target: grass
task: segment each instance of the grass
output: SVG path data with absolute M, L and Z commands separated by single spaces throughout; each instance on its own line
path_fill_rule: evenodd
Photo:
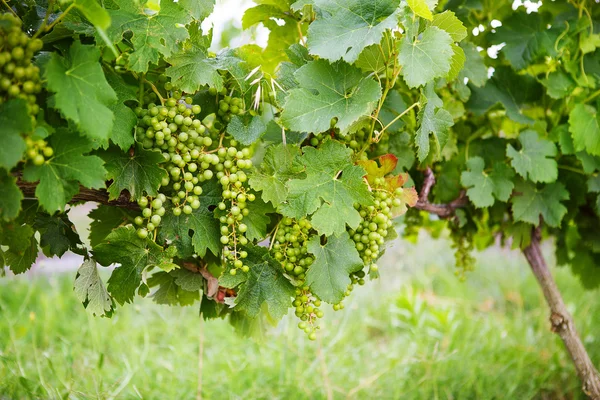
M 270 330 L 262 344 L 237 336 L 225 320 L 200 322 L 197 307 L 173 308 L 154 305 L 150 299 L 138 299 L 135 304 L 120 308 L 112 320 L 88 316 L 71 291 L 73 274 L 39 275 L 0 279 L 0 399 L 40 398 L 57 399 L 191 399 L 197 396 L 198 376 L 202 377 L 202 393 L 205 399 L 322 399 L 330 395 L 337 399 L 583 399 L 576 374 L 558 337 L 549 332 L 545 303 L 521 255 L 494 248 L 478 256 L 478 268 L 462 283 L 453 274 L 452 255 L 445 242 L 426 240 L 417 245 L 401 242 L 382 263 L 382 279 L 355 290 L 343 311 L 326 313 L 320 340 L 313 344 L 296 328 L 295 318 L 288 318 Z M 553 271 L 594 361 L 600 366 L 600 305 L 597 292 L 586 292 L 567 269 L 559 268 Z M 201 369 L 199 365 L 200 340 L 204 343 Z

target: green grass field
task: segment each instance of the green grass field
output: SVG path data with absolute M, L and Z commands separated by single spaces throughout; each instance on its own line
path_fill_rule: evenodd
M 319 342 L 309 342 L 297 328 L 295 318 L 288 318 L 268 332 L 261 344 L 236 335 L 226 321 L 199 322 L 197 306 L 180 309 L 157 306 L 149 299 L 138 299 L 134 305 L 122 307 L 111 320 L 89 316 L 72 293 L 73 274 L 39 275 L 0 279 L 0 399 L 195 399 L 201 378 L 202 395 L 207 399 L 318 399 L 330 397 L 341 399 L 562 399 L 583 398 L 575 372 L 558 337 L 549 332 L 545 304 L 521 254 L 495 249 L 479 255 L 477 268 L 463 283 L 454 276 L 452 255 L 445 242 L 426 240 L 418 246 L 402 242 L 382 261 L 382 279 L 355 290 L 343 311 L 326 313 Z M 559 268 L 553 270 L 593 360 L 600 366 L 600 305 L 597 292 L 585 292 L 567 269 Z M 204 353 L 200 364 L 199 351 L 202 340 Z

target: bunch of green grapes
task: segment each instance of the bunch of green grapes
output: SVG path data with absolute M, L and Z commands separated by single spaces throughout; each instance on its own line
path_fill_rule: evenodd
M 249 242 L 245 235 L 248 228 L 242 221 L 249 212 L 247 204 L 255 200 L 256 195 L 250 192 L 247 182 L 248 178 L 244 171 L 252 167 L 251 152 L 249 148 L 238 149 L 238 143 L 221 131 L 224 125 L 215 120 L 215 116 L 211 115 L 200 121 L 198 117 L 202 107 L 193 104 L 192 97 L 182 98 L 181 93 L 174 91 L 172 97 L 165 100 L 164 105 L 149 104 L 146 109 L 139 108 L 135 110 L 140 119 L 136 134 L 144 148 L 161 150 L 164 158 L 162 165 L 170 174 L 161 182 L 158 197 L 142 197 L 138 202 L 143 214 L 135 219 L 139 236 L 145 238 L 151 233 L 155 234 L 163 216 L 168 208 L 176 216 L 183 214 L 190 214 L 201 206 L 202 183 L 214 179 L 218 180 L 222 187 L 222 201 L 218 203 L 216 212 L 221 224 L 221 234 L 220 241 L 224 248 L 223 255 L 235 268 L 230 269 L 231 274 L 236 274 L 238 269 L 248 272 L 249 267 L 242 262 L 248 255 L 242 248 Z
M 475 259 L 472 253 L 474 247 L 472 237 L 472 233 L 465 229 L 461 229 L 456 226 L 458 224 L 451 224 L 450 229 L 450 237 L 452 241 L 452 247 L 455 251 L 455 261 L 457 269 L 455 273 L 460 279 L 465 279 L 468 272 L 474 270 L 475 263 Z
M 223 122 L 228 123 L 234 115 L 243 115 L 245 112 L 243 99 L 236 97 L 232 97 L 227 95 L 227 88 L 224 88 L 220 91 L 218 91 L 214 88 L 209 88 L 209 94 L 213 96 L 221 96 L 218 102 L 218 107 L 217 114 Z
M 294 277 L 298 286 L 296 290 L 296 295 L 292 303 L 295 308 L 295 314 L 301 320 L 297 326 L 307 333 L 310 340 L 316 340 L 316 332 L 319 328 L 316 321 L 323 317 L 323 313 L 319 308 L 322 301 L 316 297 L 305 284 L 306 273 L 314 261 L 313 257 L 308 252 L 308 241 L 316 235 L 310 222 L 304 218 L 297 220 L 286 217 L 281 220 L 273 240 L 272 253 L 274 258 L 280 262 L 286 273 Z
M 38 114 L 39 110 L 37 103 L 36 94 L 41 91 L 41 82 L 38 67 L 32 64 L 32 58 L 35 53 L 42 49 L 44 43 L 39 39 L 32 39 L 21 30 L 21 21 L 10 13 L 0 15 L 0 104 L 12 99 L 20 98 L 26 101 L 30 115 L 34 116 Z
M 0 15 L 0 105 L 12 99 L 23 99 L 26 103 L 28 112 L 35 126 L 35 117 L 39 111 L 36 95 L 41 91 L 40 69 L 31 62 L 35 53 L 42 49 L 44 43 L 39 39 L 32 39 L 21 30 L 21 21 L 10 13 Z M 48 157 L 52 157 L 54 151 L 45 140 L 33 137 L 29 135 L 24 135 L 26 143 L 26 160 L 30 161 L 35 165 L 42 165 Z
M 216 176 L 222 187 L 222 200 L 218 205 L 221 237 L 220 242 L 225 248 L 223 253 L 227 260 L 235 267 L 229 270 L 234 276 L 239 268 L 244 272 L 249 272 L 249 267 L 242 261 L 248 254 L 240 248 L 247 244 L 248 240 L 245 235 L 248 229 L 247 225 L 243 223 L 243 219 L 249 214 L 248 203 L 253 202 L 256 198 L 255 194 L 250 192 L 247 182 L 248 178 L 244 170 L 252 167 L 251 154 L 249 147 L 239 150 L 235 147 L 238 143 L 234 140 L 229 140 L 229 148 L 219 147 L 216 154 L 218 161 L 216 165 Z

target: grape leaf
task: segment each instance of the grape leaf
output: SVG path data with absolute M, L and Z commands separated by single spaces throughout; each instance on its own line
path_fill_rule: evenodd
M 111 148 L 107 151 L 100 153 L 106 164 L 105 166 L 108 172 L 107 179 L 114 180 L 108 189 L 109 195 L 109 199 L 117 199 L 123 190 L 128 190 L 131 196 L 132 201 L 140 199 L 145 194 L 151 196 L 155 196 L 163 178 L 167 176 L 167 172 L 163 168 L 159 166 L 159 163 L 164 162 L 164 158 L 160 152 L 142 149 L 144 148 L 138 143 L 132 156 L 130 152 L 125 153 L 116 148 Z
M 185 27 L 192 20 L 192 16 L 188 13 L 190 1 L 186 3 L 188 10 L 184 9 L 177 3 L 171 0 L 164 0 L 160 2 L 160 10 L 155 14 L 147 13 L 143 4 L 127 0 L 114 1 L 119 5 L 119 10 L 109 10 L 112 19 L 112 23 L 107 33 L 110 39 L 115 43 L 120 42 L 126 32 L 132 32 L 131 42 L 135 50 L 129 54 L 129 69 L 135 72 L 147 72 L 149 63 L 157 64 L 161 54 L 167 58 L 177 52 L 179 43 L 187 39 L 189 35 Z
M 558 70 L 551 73 L 544 79 L 540 82 L 546 87 L 546 93 L 551 97 L 555 99 L 559 99 L 566 96 L 574 89 L 576 85 L 569 75 L 560 70 Z
M 172 258 L 177 250 L 174 246 L 165 250 L 148 238 L 142 239 L 137 236 L 136 229 L 132 226 L 124 226 L 116 229 L 107 236 L 103 242 L 93 248 L 95 258 L 101 265 L 108 266 L 115 263 L 121 264 L 113 271 L 108 283 L 108 290 L 114 299 L 121 305 L 132 301 L 136 290 L 142 281 L 142 273 L 147 267 L 154 266 L 161 267 L 172 263 Z
M 322 300 L 326 302 L 334 304 L 340 302 L 343 298 L 348 286 L 351 282 L 349 274 L 358 271 L 363 267 L 363 263 L 355 247 L 354 243 L 350 238 L 347 232 L 343 232 L 340 236 L 329 236 L 325 245 L 321 245 L 320 236 L 313 236 L 307 246 L 309 252 L 315 256 L 315 261 L 309 268 L 306 274 L 306 284 L 310 286 L 312 292 Z
M 26 149 L 26 145 L 20 134 L 31 132 L 33 128 L 32 124 L 32 120 L 28 112 L 25 101 L 21 99 L 15 99 L 0 104 L 0 166 L 8 170 L 12 169 L 21 159 Z
M 227 127 L 227 132 L 237 141 L 247 146 L 255 142 L 266 133 L 267 128 L 261 116 L 252 116 L 248 114 L 243 116 L 239 116 L 237 115 L 233 116 Z
M 560 201 L 569 199 L 569 194 L 562 183 L 556 182 L 546 185 L 542 189 L 538 189 L 535 184 L 524 182 L 518 182 L 515 186 L 515 193 L 511 198 L 512 205 L 513 217 L 515 221 L 523 221 L 537 226 L 540 221 L 540 216 L 542 216 L 545 223 L 552 227 L 559 227 L 562 219 L 567 212 L 567 208 Z
M 312 224 L 319 232 L 328 236 L 334 234 L 338 235 L 345 231 L 347 225 L 354 229 L 359 225 L 362 219 L 353 205 L 357 202 L 366 206 L 370 205 L 373 201 L 363 178 L 365 171 L 360 167 L 353 165 L 351 158 L 352 150 L 337 141 L 326 141 L 319 149 L 304 147 L 304 153 L 299 160 L 306 168 L 306 177 L 302 179 L 296 178 L 289 181 L 287 186 L 289 192 L 286 202 L 280 206 L 282 214 L 298 219 L 308 215 L 312 215 Z
M 413 39 L 410 35 L 406 35 L 402 42 L 398 59 L 401 66 L 404 79 L 408 86 L 412 88 L 424 85 L 432 81 L 437 78 L 447 75 L 450 70 L 450 62 L 453 54 L 452 45 L 453 41 L 450 35 L 445 31 L 434 26 L 430 26 L 417 38 Z
M 485 163 L 481 157 L 473 157 L 467 161 L 468 171 L 463 171 L 461 175 L 461 182 L 467 189 L 467 194 L 469 198 L 474 205 L 479 208 L 493 206 L 495 199 L 506 202 L 509 198 L 512 192 L 514 185 L 512 181 L 514 174 L 513 170 L 504 164 L 499 163 L 495 163 L 492 171 L 488 173 L 484 171 Z
M 417 155 L 419 161 L 424 161 L 430 152 L 430 138 L 432 138 L 435 145 L 435 155 L 439 154 L 447 142 L 449 128 L 453 125 L 453 119 L 449 112 L 443 108 L 443 102 L 439 96 L 435 93 L 434 84 L 430 82 L 421 92 L 421 107 L 417 116 L 420 126 L 415 135 L 415 143 L 418 148 Z
M 0 219 L 7 221 L 11 220 L 17 217 L 21 209 L 21 202 L 24 196 L 16 184 L 16 178 L 10 174 L 5 169 L 0 168 Z
M 178 4 L 190 14 L 194 19 L 199 20 L 203 20 L 209 16 L 213 11 L 215 3 L 215 0 L 179 0 Z
M 132 213 L 139 214 L 139 211 L 132 211 L 119 207 L 115 207 L 101 204 L 96 209 L 92 210 L 88 216 L 92 219 L 89 232 L 89 240 L 92 247 L 94 247 L 101 242 L 116 228 L 125 224 L 133 221 Z
M 110 135 L 113 126 L 114 116 L 110 108 L 117 100 L 116 94 L 105 78 L 100 62 L 100 52 L 98 48 L 92 45 L 84 45 L 76 41 L 71 46 L 66 56 L 62 57 L 55 52 L 51 53 L 50 58 L 45 68 L 45 77 L 48 89 L 55 94 L 51 98 L 55 106 L 64 116 L 74 122 L 82 132 L 96 143 L 96 147 L 106 144 Z
M 48 212 L 52 213 L 57 210 L 61 210 L 79 190 L 79 184 L 88 188 L 99 189 L 105 186 L 106 171 L 103 166 L 102 159 L 94 155 L 84 155 L 93 149 L 93 143 L 88 139 L 63 129 L 58 129 L 49 139 L 50 144 L 54 151 L 54 156 L 40 166 L 28 165 L 24 171 L 23 178 L 30 182 L 40 181 L 34 192 L 40 203 Z
M 255 201 L 247 203 L 247 207 L 249 211 L 249 214 L 243 218 L 242 222 L 247 225 L 248 229 L 245 235 L 249 240 L 263 240 L 267 235 L 267 228 L 271 219 L 268 214 L 276 212 L 271 203 L 267 203 L 258 195 Z
M 196 301 L 200 300 L 200 293 L 198 290 L 190 291 L 184 289 L 177 285 L 177 280 L 175 276 L 166 272 L 162 271 L 152 275 L 148 280 L 148 284 L 150 287 L 159 286 L 158 290 L 155 291 L 152 296 L 153 300 L 158 304 L 167 305 L 175 305 L 186 306 L 191 305 Z
M 453 12 L 447 10 L 434 16 L 431 25 L 439 28 L 447 32 L 450 36 L 454 42 L 459 42 L 467 37 L 467 30 L 461 21 L 457 18 Z
M 295 177 L 303 171 L 303 165 L 297 160 L 300 154 L 300 150 L 299 146 L 279 144 L 268 147 L 265 155 L 257 171 L 250 176 L 249 183 L 253 189 L 261 192 L 261 197 L 266 201 L 270 201 L 274 206 L 278 206 L 285 201 L 288 193 L 286 182 Z
M 131 86 L 126 84 L 122 78 L 117 74 L 113 72 L 109 72 L 106 76 L 108 82 L 115 92 L 117 96 L 117 102 L 109 108 L 114 113 L 115 119 L 110 136 L 111 141 L 119 146 L 123 151 L 127 151 L 134 143 L 134 129 L 137 123 L 137 118 L 133 110 L 124 104 L 125 101 L 137 101 L 135 89 Z
M 407 0 L 407 4 L 414 13 L 414 14 L 423 18 L 430 21 L 434 18 L 426 0 Z
M 486 66 L 480 53 L 475 45 L 469 42 L 463 42 L 460 46 L 464 51 L 466 60 L 463 68 L 459 74 L 459 80 L 462 81 L 466 78 L 468 78 L 469 82 L 475 86 L 480 87 L 484 85 L 488 79 L 488 71 Z
M 364 77 L 360 70 L 343 62 L 331 64 L 324 60 L 317 60 L 308 63 L 297 70 L 294 76 L 300 86 L 290 90 L 286 98 L 281 118 L 284 125 L 289 129 L 299 132 L 321 132 L 330 128 L 331 118 L 338 117 L 337 126 L 343 132 L 360 118 L 370 114 L 381 96 L 381 88 L 373 79 Z
M 472 94 L 467 104 L 467 108 L 479 116 L 487 112 L 490 108 L 499 103 L 506 109 L 506 113 L 509 118 L 514 121 L 523 124 L 529 124 L 535 121 L 522 113 L 521 107 L 529 101 L 537 101 L 542 94 L 539 84 L 532 78 L 526 75 L 517 75 L 511 68 L 498 66 L 491 79 L 482 87 L 471 87 Z
M 169 273 L 175 278 L 175 283 L 184 290 L 191 292 L 202 290 L 204 287 L 204 279 L 201 274 L 184 269 L 177 269 Z
M 170 212 L 165 215 L 161 224 L 161 229 L 159 233 L 159 240 L 163 241 L 167 240 L 173 243 L 178 249 L 178 254 L 182 257 L 189 257 L 196 253 L 202 257 L 205 256 L 208 250 L 217 255 L 221 247 L 219 240 L 220 236 L 220 227 L 218 219 L 214 217 L 212 209 L 221 201 L 221 193 L 219 185 L 213 180 L 202 183 L 203 193 L 199 198 L 201 204 L 199 208 L 188 215 L 183 213 L 179 216 L 175 216 Z
M 450 68 L 448 74 L 445 78 L 449 81 L 454 81 L 459 75 L 464 65 L 466 58 L 463 49 L 459 46 L 453 42 L 452 46 L 453 54 L 450 63 Z
M 519 175 L 534 182 L 544 182 L 548 183 L 556 180 L 558 175 L 557 163 L 552 157 L 556 156 L 557 150 L 553 142 L 543 138 L 539 138 L 537 132 L 531 130 L 527 130 L 520 133 L 519 140 L 522 148 L 518 151 L 510 144 L 507 145 L 507 155 L 511 160 L 511 165 Z
M 597 113 L 595 108 L 589 105 L 583 104 L 577 104 L 572 110 L 569 115 L 569 131 L 572 135 L 575 148 L 576 151 L 586 150 L 589 154 L 600 156 L 600 125 Z
M 89 258 L 84 260 L 83 264 L 78 269 L 74 284 L 74 292 L 77 299 L 83 303 L 86 309 L 96 316 L 105 316 L 110 318 L 113 314 L 115 305 L 114 301 L 108 292 L 98 272 L 95 260 Z
M 79 254 L 85 254 L 80 247 L 82 244 L 78 234 L 75 232 L 74 227 L 66 214 L 62 213 L 51 215 L 43 213 L 37 213 L 33 227 L 40 232 L 40 246 L 49 250 L 49 255 L 62 257 L 66 251 L 70 250 Z
M 307 44 L 310 53 L 331 61 L 342 59 L 349 63 L 354 63 L 365 47 L 374 44 L 379 44 L 383 35 L 386 30 L 396 28 L 399 0 L 380 0 L 373 2 L 366 2 L 362 0 L 315 0 L 315 5 L 324 11 L 309 27 Z
M 2 235 L 0 235 L 0 244 L 9 247 L 4 252 L 4 265 L 8 266 L 13 273 L 20 274 L 29 270 L 36 259 L 38 254 L 38 245 L 37 240 L 34 235 L 35 233 L 34 229 L 28 225 L 20 225 L 16 223 L 12 223 L 3 227 Z
M 223 79 L 218 71 L 219 65 L 219 59 L 209 57 L 207 48 L 210 44 L 210 40 L 205 36 L 201 36 L 201 28 L 195 24 L 192 24 L 190 38 L 185 44 L 180 51 L 170 56 L 167 61 L 172 65 L 165 70 L 165 74 L 171 78 L 171 83 L 177 88 L 185 92 L 192 93 L 197 92 L 203 85 L 208 85 L 220 91 L 223 87 Z
M 501 25 L 491 37 L 494 44 L 506 43 L 501 50 L 514 68 L 518 70 L 526 67 L 533 62 L 545 55 L 554 55 L 555 42 L 559 32 L 555 29 L 549 29 L 539 13 L 534 13 L 516 12 L 506 18 Z
M 250 269 L 247 280 L 241 284 L 235 300 L 235 310 L 244 312 L 249 318 L 256 318 L 264 306 L 272 319 L 279 319 L 285 315 L 291 304 L 291 298 L 294 293 L 294 288 L 290 282 L 284 276 L 282 270 L 281 265 L 269 256 L 267 248 L 253 247 L 248 248 L 249 255 L 247 259 Z

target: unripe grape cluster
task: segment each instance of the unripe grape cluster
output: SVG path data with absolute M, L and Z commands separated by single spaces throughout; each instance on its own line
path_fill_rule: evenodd
M 242 115 L 245 111 L 243 105 L 243 100 L 240 98 L 228 96 L 225 88 L 219 92 L 214 88 L 209 88 L 209 94 L 214 96 L 221 95 L 218 105 L 217 115 L 226 123 L 230 122 L 232 116 L 237 115 Z
M 39 68 L 31 63 L 33 55 L 43 48 L 43 42 L 39 39 L 32 39 L 21 30 L 21 21 L 10 13 L 0 15 L 0 104 L 11 99 L 20 98 L 26 101 L 30 115 L 35 116 L 39 111 L 36 96 L 41 90 L 41 83 L 39 75 Z
M 161 183 L 158 196 L 138 198 L 138 204 L 142 210 L 142 215 L 135 218 L 139 237 L 146 238 L 150 233 L 154 235 L 167 209 L 176 216 L 190 214 L 201 207 L 202 183 L 211 180 L 217 180 L 222 188 L 222 199 L 217 205 L 215 212 L 220 222 L 220 241 L 223 247 L 223 255 L 232 266 L 230 273 L 235 275 L 239 269 L 246 272 L 250 269 L 243 261 L 248 253 L 241 248 L 249 242 L 245 235 L 249 227 L 242 222 L 249 212 L 247 204 L 255 200 L 256 195 L 250 191 L 247 183 L 248 177 L 244 171 L 252 167 L 251 152 L 249 148 L 238 149 L 238 144 L 232 137 L 226 137 L 222 129 L 225 125 L 216 119 L 214 114 L 208 116 L 201 122 L 198 117 L 202 107 L 193 103 L 192 97 L 183 98 L 180 92 L 176 92 L 161 105 L 150 103 L 147 108 L 136 108 L 136 113 L 140 119 L 136 133 L 138 141 L 147 149 L 153 149 L 161 151 L 164 158 L 162 165 L 168 173 Z M 170 89 L 170 84 L 166 83 L 165 88 Z

